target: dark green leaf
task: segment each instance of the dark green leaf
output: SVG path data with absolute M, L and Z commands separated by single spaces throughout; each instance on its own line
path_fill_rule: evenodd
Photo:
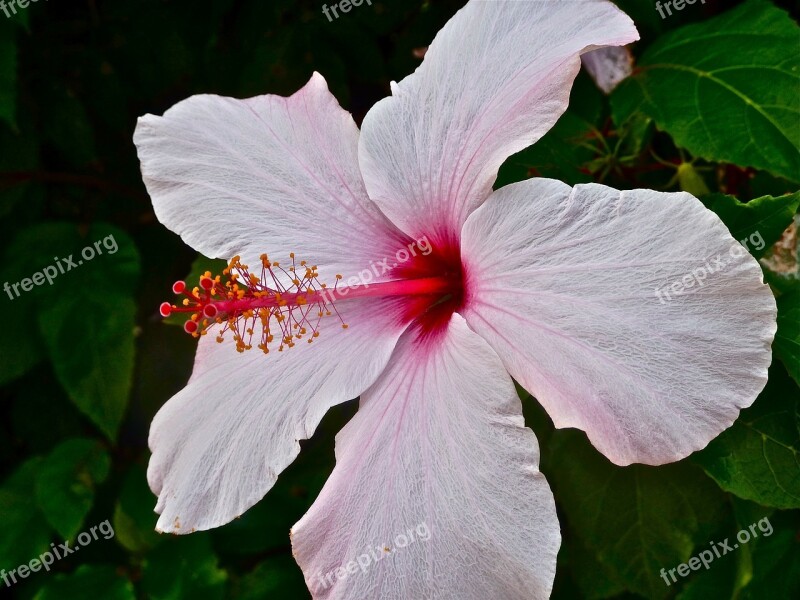
M 261 563 L 254 569 L 236 583 L 230 595 L 230 600 L 261 600 L 269 598 L 290 598 L 299 600 L 303 598 L 309 598 L 302 572 L 291 556 L 278 556 Z
M 671 568 L 688 560 L 698 544 L 704 544 L 723 521 L 726 508 L 723 494 L 695 467 L 686 462 L 658 467 L 635 465 L 623 468 L 613 465 L 590 445 L 583 434 L 575 431 L 559 431 L 552 437 L 553 464 L 560 465 L 547 475 L 553 479 L 556 499 L 561 505 L 573 531 L 580 536 L 587 548 L 628 591 L 650 598 L 665 598 L 671 591 L 659 575 L 661 568 Z
M 202 598 L 206 600 L 221 600 L 224 596 L 227 578 L 227 573 L 218 567 L 217 559 L 211 548 L 208 535 L 203 532 L 191 535 L 174 537 L 161 544 L 148 555 L 143 564 L 142 587 L 150 600 L 181 600 L 185 598 Z
M 78 408 L 92 420 L 108 438 L 114 441 L 127 406 L 128 396 L 131 387 L 134 361 L 134 321 L 136 306 L 132 299 L 104 290 L 78 290 L 69 296 L 63 297 L 60 302 L 41 310 L 39 324 L 59 379 Z M 87 319 L 74 318 L 76 314 L 89 314 Z
M 27 292 L 20 286 L 20 297 L 13 302 L 34 304 L 40 331 L 57 376 L 72 400 L 111 440 L 115 439 L 117 429 L 125 411 L 132 378 L 134 354 L 134 320 L 136 309 L 131 294 L 135 286 L 139 268 L 138 254 L 131 240 L 121 230 L 98 224 L 82 237 L 74 225 L 66 223 L 46 223 L 26 230 L 18 235 L 8 252 L 9 256 L 22 258 L 15 275 L 23 283 L 48 269 L 54 276 Z M 70 257 L 75 266 L 69 267 L 65 260 Z
M 800 290 L 792 293 L 782 295 L 778 300 L 778 328 L 773 346 L 774 352 L 781 360 L 789 373 L 800 386 Z
M 757 168 L 800 182 L 800 53 L 796 51 L 800 42 L 800 29 L 787 13 L 763 0 L 750 0 L 720 16 L 683 27 L 661 37 L 641 56 L 636 74 L 622 83 L 612 94 L 611 101 L 617 123 L 621 123 L 632 113 L 639 111 L 653 117 L 658 126 L 671 135 L 677 145 L 704 159 Z
M 32 500 L 35 495 L 35 485 L 43 460 L 37 457 L 29 460 L 21 465 L 0 487 L 0 520 L 3 524 L 2 536 L 0 536 L 0 568 L 10 570 L 37 557 L 49 547 L 51 530 L 39 508 Z
M 64 539 L 71 540 L 79 533 L 86 517 L 93 505 L 96 487 L 104 481 L 109 473 L 111 461 L 110 457 L 101 444 L 94 440 L 84 439 L 72 439 L 61 443 L 45 460 L 38 475 L 36 487 L 36 500 L 48 521 Z
M 703 450 L 693 455 L 692 459 L 703 467 L 706 471 L 723 489 L 743 498 L 768 506 L 780 508 L 800 508 L 800 391 L 779 364 L 773 363 L 770 369 L 768 383 L 753 405 L 742 412 L 732 426 L 715 439 Z
M 494 188 L 497 188 L 535 176 L 556 178 L 570 184 L 585 183 L 593 180 L 585 166 L 596 156 L 597 152 L 591 144 L 595 133 L 588 123 L 568 111 L 559 120 L 553 128 L 534 145 L 508 158 L 501 168 Z
M 756 600 L 800 597 L 800 514 L 795 511 L 776 514 L 768 518 L 766 523 L 759 521 L 758 537 L 748 543 L 748 548 L 752 547 L 752 577 L 738 596 L 738 600 Z M 761 529 L 762 524 L 770 526 L 765 528 Z
M 100 565 L 82 565 L 74 573 L 67 575 L 59 574 L 48 580 L 35 596 L 33 600 L 83 600 L 88 598 L 92 599 L 113 600 L 136 600 L 133 585 L 112 566 Z
M 127 476 L 115 508 L 113 521 L 117 541 L 123 546 L 132 552 L 141 553 L 153 548 L 166 538 L 155 531 L 157 516 L 153 509 L 155 505 L 156 498 L 147 485 L 146 473 L 144 469 L 137 466 L 130 470 Z
M 40 361 L 45 353 L 42 340 L 34 323 L 35 318 L 28 306 L 16 312 L 16 317 L 5 321 L 0 339 L 0 354 L 3 358 L 0 362 L 0 384 L 4 384 L 20 377 L 26 373 Z M 16 308 L 22 304 L 17 298 L 17 305 L 12 305 L 7 296 L 3 295 L 0 301 L 0 310 L 5 314 L 15 314 L 9 309 Z
M 718 214 L 736 240 L 741 241 L 755 258 L 760 258 L 780 239 L 784 232 L 791 224 L 800 204 L 800 191 L 792 194 L 776 197 L 766 196 L 743 203 L 732 196 L 721 194 L 713 194 L 702 199 L 706 206 Z

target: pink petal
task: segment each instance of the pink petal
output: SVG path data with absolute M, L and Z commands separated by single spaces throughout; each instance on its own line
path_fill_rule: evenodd
M 386 372 L 363 396 L 360 411 L 337 437 L 337 466 L 314 505 L 293 530 L 293 549 L 315 599 L 360 600 L 379 598 L 386 600 L 416 600 L 434 598 L 529 600 L 548 597 L 553 580 L 560 535 L 552 494 L 543 475 L 538 471 L 539 449 L 533 432 L 524 426 L 520 402 L 498 357 L 483 340 L 471 332 L 461 316 L 454 315 L 447 331 L 434 346 L 422 347 L 413 329 L 402 337 Z
M 776 324 L 776 305 L 756 260 L 733 239 L 718 217 L 689 194 L 637 190 L 620 192 L 597 184 L 570 186 L 541 178 L 499 189 L 465 224 L 462 248 L 469 280 L 467 322 L 496 349 L 510 373 L 542 403 L 558 427 L 575 427 L 586 431 L 593 444 L 617 465 L 671 463 L 699 449 L 734 422 L 741 408 L 749 406 L 765 385 Z M 681 295 L 668 291 L 686 285 Z
M 359 157 L 369 195 L 392 221 L 411 236 L 430 234 L 441 239 L 457 239 L 466 216 L 487 198 L 501 163 L 510 155 L 532 144 L 548 131 L 567 107 L 571 85 L 580 67 L 580 53 L 605 45 L 623 45 L 639 38 L 632 21 L 609 1 L 597 0 L 577 3 L 558 0 L 529 2 L 469 2 L 438 34 L 417 71 L 392 88 L 393 95 L 376 104 L 363 121 Z
M 368 267 L 373 259 L 391 255 L 404 244 L 397 242 L 398 233 L 366 195 L 357 160 L 358 128 L 329 92 L 324 77 L 315 73 L 307 85 L 289 98 L 267 95 L 244 100 L 208 95 L 194 96 L 170 108 L 163 117 L 148 115 L 140 119 L 134 136 L 142 166 L 143 176 L 159 220 L 182 237 L 186 243 L 208 256 L 229 259 L 238 253 L 245 264 L 259 264 L 258 256 L 265 251 L 275 260 L 286 261 L 291 251 L 318 267 L 327 283 L 336 272 L 349 275 Z
M 387 362 L 403 328 L 397 300 L 377 301 L 373 299 L 344 301 L 337 307 L 350 327 L 344 330 L 337 322 L 326 328 L 326 320 L 334 321 L 334 317 L 324 318 L 320 336 L 311 344 L 297 342 L 296 347 L 280 353 L 273 349 L 267 356 L 255 349 L 239 354 L 231 342 L 216 344 L 213 334 L 201 338 L 192 377 L 185 388 L 168 401 L 153 420 L 149 443 L 153 454 L 147 475 L 152 489 L 158 496 L 159 530 L 180 533 L 209 529 L 233 520 L 262 498 L 273 485 L 279 473 L 293 461 L 300 449 L 298 440 L 309 438 L 329 407 L 358 396 L 377 379 Z

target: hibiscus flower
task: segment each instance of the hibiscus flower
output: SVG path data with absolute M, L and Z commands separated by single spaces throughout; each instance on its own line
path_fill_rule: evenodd
M 224 525 L 265 496 L 331 406 L 360 396 L 359 412 L 337 436 L 335 469 L 313 506 L 291 531 L 294 553 L 315 598 L 419 600 L 423 598 L 510 599 L 546 598 L 551 591 L 561 537 L 551 490 L 538 468 L 539 450 L 533 432 L 525 427 L 512 376 L 538 399 L 558 427 L 580 427 L 599 450 L 617 465 L 671 463 L 703 447 L 751 404 L 765 383 L 777 308 L 756 261 L 744 253 L 719 219 L 692 196 L 531 179 L 492 192 L 498 168 L 507 157 L 537 141 L 565 111 L 582 53 L 638 39 L 632 20 L 607 1 L 470 2 L 437 34 L 420 67 L 368 113 L 360 131 L 317 74 L 291 98 L 268 95 L 242 100 L 202 94 L 182 101 L 163 115 L 140 118 L 135 135 L 145 181 L 159 220 L 205 256 L 229 259 L 228 281 L 208 275 L 187 295 L 186 302 L 161 309 L 193 312 L 188 330 L 200 339 L 189 383 L 162 408 L 151 425 L 149 483 L 157 495 L 158 529 L 182 534 Z M 705 269 L 717 257 L 724 269 Z

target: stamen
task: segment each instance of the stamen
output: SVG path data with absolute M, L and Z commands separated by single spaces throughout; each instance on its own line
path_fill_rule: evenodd
M 250 271 L 248 265 L 242 264 L 239 256 L 234 257 L 223 271 L 226 281 L 206 271 L 199 279 L 199 286 L 189 291 L 185 282 L 177 281 L 172 287 L 173 293 L 186 295 L 180 306 L 166 302 L 161 304 L 159 311 L 163 318 L 173 313 L 186 313 L 191 315 L 183 329 L 197 339 L 211 329 L 217 327 L 216 341 L 220 343 L 225 340 L 225 334 L 230 332 L 239 352 L 252 349 L 254 336 L 257 347 L 267 354 L 274 339 L 273 328 L 279 331 L 278 352 L 295 346 L 297 340 L 307 339 L 308 344 L 319 336 L 319 325 L 323 315 L 330 315 L 332 310 L 338 315 L 326 285 L 319 282 L 317 268 L 301 261 L 298 268 L 293 252 L 290 256 L 292 263 L 288 270 L 269 260 L 266 254 L 261 255 L 261 273 L 257 274 Z M 342 327 L 348 327 L 342 320 Z M 283 281 L 292 282 L 288 286 Z

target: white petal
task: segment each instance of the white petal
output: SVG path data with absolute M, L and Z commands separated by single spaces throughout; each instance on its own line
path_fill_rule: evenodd
M 374 382 L 386 364 L 403 328 L 397 301 L 349 300 L 336 306 L 350 327 L 344 330 L 334 317 L 326 317 L 321 324 L 321 335 L 311 344 L 298 342 L 294 348 L 283 352 L 273 350 L 267 355 L 255 349 L 239 354 L 230 339 L 219 345 L 210 334 L 201 339 L 192 376 L 186 387 L 166 403 L 152 422 L 149 444 L 153 454 L 147 474 L 151 488 L 158 496 L 159 530 L 182 534 L 211 528 L 230 522 L 262 498 L 274 483 L 279 473 L 294 460 L 300 450 L 298 440 L 309 438 L 330 406 L 356 397 Z
M 385 373 L 363 396 L 359 412 L 337 437 L 337 466 L 313 507 L 293 529 L 293 549 L 315 599 L 360 600 L 379 598 L 386 600 L 417 600 L 428 598 L 531 600 L 548 598 L 553 580 L 560 535 L 552 494 L 543 475 L 538 471 L 539 449 L 533 432 L 524 426 L 520 402 L 509 377 L 496 354 L 468 328 L 461 316 L 455 314 L 445 334 L 432 346 L 425 346 L 412 330 L 402 338 Z
M 316 73 L 302 90 L 288 98 L 270 95 L 241 100 L 210 95 L 193 96 L 169 109 L 163 117 L 148 115 L 139 120 L 134 137 L 142 165 L 143 177 L 159 220 L 182 237 L 185 242 L 207 256 L 229 259 L 239 253 L 245 263 L 258 264 L 258 256 L 265 251 L 275 260 L 286 261 L 290 252 L 318 266 L 325 280 L 338 272 L 348 276 L 368 267 L 371 261 L 391 255 L 405 244 L 396 242 L 398 233 L 366 195 L 357 160 L 358 127 L 330 93 L 322 76 Z
M 627 44 L 639 37 L 631 20 L 611 3 L 604 0 L 573 2 L 550 0 L 526 2 L 472 0 L 438 33 L 421 66 L 393 89 L 393 95 L 373 106 L 363 122 L 359 156 L 369 195 L 395 224 L 412 236 L 431 234 L 435 238 L 457 238 L 466 216 L 488 197 L 499 167 L 507 157 L 533 143 L 548 131 L 567 107 L 571 85 L 580 67 L 580 53 L 602 46 Z
M 633 59 L 628 49 L 624 47 L 604 47 L 582 55 L 582 64 L 596 84 L 604 93 L 608 94 L 622 81 L 632 73 L 633 65 Z
M 675 461 L 702 447 L 734 422 L 740 409 L 750 405 L 766 383 L 777 308 L 757 262 L 730 234 L 719 218 L 689 194 L 637 190 L 620 192 L 594 183 L 571 188 L 559 182 L 539 179 L 522 182 L 497 191 L 464 225 L 462 253 L 468 270 L 470 300 L 465 315 L 471 327 L 491 343 L 512 375 L 538 399 L 559 427 L 576 427 L 586 431 L 593 444 L 616 464 L 642 463 L 659 464 Z M 686 286 L 679 295 L 668 291 Z

